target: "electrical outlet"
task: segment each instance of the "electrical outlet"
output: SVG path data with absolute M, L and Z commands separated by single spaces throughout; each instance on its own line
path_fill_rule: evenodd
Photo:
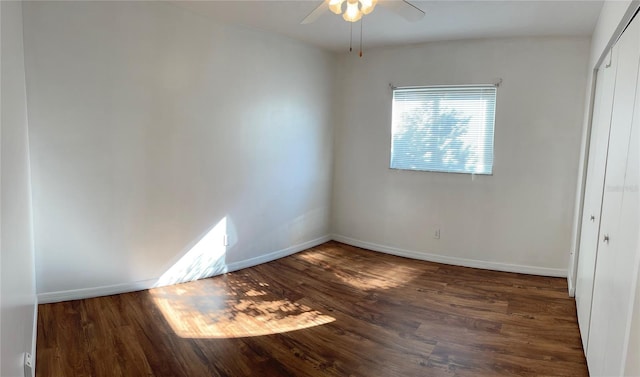
M 228 236 L 226 233 L 223 237 L 223 246 L 229 246 L 228 237 Z
M 32 377 L 33 375 L 33 363 L 32 356 L 30 353 L 26 352 L 24 355 L 24 376 L 27 377 Z
M 440 239 L 440 229 L 438 228 L 436 228 L 434 234 L 434 239 Z

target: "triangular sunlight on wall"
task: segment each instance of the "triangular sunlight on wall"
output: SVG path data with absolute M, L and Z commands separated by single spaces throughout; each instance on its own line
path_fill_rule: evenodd
M 196 280 L 221 274 L 227 272 L 227 268 L 225 258 L 228 246 L 228 221 L 226 215 L 212 228 L 179 260 L 160 277 L 156 283 L 156 287 L 164 286 Z

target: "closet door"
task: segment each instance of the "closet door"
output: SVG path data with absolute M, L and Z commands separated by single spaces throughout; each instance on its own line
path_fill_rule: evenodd
M 584 349 L 587 350 L 596 258 L 604 182 L 606 161 L 615 85 L 617 62 L 617 47 L 609 55 L 597 72 L 596 94 L 590 140 L 587 174 L 583 207 L 583 213 L 575 295 L 579 325 Z
M 632 329 L 633 311 L 636 299 L 640 297 L 640 292 L 638 286 L 638 275 L 640 268 L 640 246 L 639 242 L 640 218 L 640 65 L 639 63 L 638 81 L 636 95 L 634 115 L 627 159 L 627 166 L 623 196 L 619 234 L 620 251 L 615 259 L 615 269 L 623 272 L 620 276 L 616 276 L 615 287 L 624 287 L 623 294 L 627 291 L 628 298 L 620 297 L 620 306 L 612 309 L 616 311 L 625 311 L 629 313 L 624 331 L 625 337 L 623 344 L 623 357 L 626 353 L 626 364 L 630 365 L 629 359 L 636 359 L 640 357 L 640 353 L 632 348 L 628 348 L 631 336 L 634 336 L 632 332 L 638 329 Z M 640 375 L 640 370 L 632 371 L 627 369 L 625 375 Z M 638 27 L 638 39 L 640 42 L 640 27 Z M 631 280 L 624 280 L 626 276 L 631 276 Z M 636 316 L 640 314 L 635 312 Z
M 634 265 L 637 248 L 631 244 L 637 241 L 630 241 L 629 231 L 637 235 L 638 226 L 637 207 L 627 208 L 634 200 L 632 191 L 627 187 L 627 183 L 631 184 L 635 173 L 628 170 L 638 169 L 636 162 L 629 163 L 628 157 L 633 155 L 635 146 L 631 146 L 632 136 L 637 137 L 637 130 L 632 130 L 640 61 L 640 19 L 635 19 L 621 37 L 618 43 L 618 64 L 607 161 L 600 230 L 600 241 L 598 247 L 587 354 L 587 358 L 591 374 L 595 376 L 621 376 L 628 337 L 627 330 L 630 314 L 631 297 L 634 288 L 633 279 L 637 270 Z M 627 182 L 627 173 L 631 173 Z

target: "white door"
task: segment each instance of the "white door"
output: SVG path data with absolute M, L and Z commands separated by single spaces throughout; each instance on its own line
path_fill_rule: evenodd
M 623 343 L 623 357 L 626 356 L 628 368 L 625 375 L 630 376 L 640 376 L 640 367 L 634 371 L 630 370 L 632 360 L 640 358 L 639 350 L 634 348 L 634 341 L 640 340 L 640 333 L 632 324 L 636 302 L 639 298 L 638 277 L 640 266 L 639 232 L 640 228 L 640 63 L 634 115 L 627 159 L 627 167 L 623 194 L 623 198 L 618 235 L 620 247 L 615 257 L 615 269 L 620 272 L 615 281 L 616 288 L 623 293 L 617 302 L 618 306 L 612 309 L 616 312 L 628 312 L 629 314 L 624 332 L 625 336 Z M 636 318 L 640 318 L 640 313 L 635 313 Z M 628 347 L 631 341 L 631 348 Z M 640 36 L 640 26 L 638 32 Z M 631 275 L 631 279 L 626 278 Z
M 584 348 L 586 353 L 588 342 L 590 317 L 598 241 L 606 162 L 615 85 L 616 71 L 618 61 L 617 48 L 612 51 L 602 64 L 597 73 L 596 93 L 589 150 L 581 231 L 575 295 L 579 325 Z
M 628 169 L 634 166 L 628 162 L 640 62 L 640 19 L 636 19 L 627 29 L 617 44 L 618 52 L 618 61 L 612 117 L 601 214 L 600 239 L 598 246 L 587 352 L 587 358 L 591 375 L 596 376 L 617 376 L 622 375 L 627 327 L 630 316 L 630 297 L 633 289 L 634 265 L 636 248 L 630 249 L 626 234 L 635 225 L 633 232 L 637 232 L 637 213 L 631 216 L 628 210 L 622 208 L 629 205 L 630 197 L 626 195 L 625 180 Z M 636 224 L 624 224 L 628 221 L 636 221 Z M 637 129 L 632 135 L 637 135 Z

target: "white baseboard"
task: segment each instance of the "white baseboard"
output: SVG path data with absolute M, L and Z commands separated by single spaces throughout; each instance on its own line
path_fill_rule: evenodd
M 112 285 L 80 289 L 44 293 L 38 294 L 38 303 L 43 304 L 113 295 L 149 289 L 156 287 L 159 279 L 151 279 L 129 283 Z M 329 241 L 333 238 L 329 235 L 321 237 L 283 249 L 279 250 L 257 257 L 231 263 L 225 266 L 224 272 L 231 272 L 269 262 L 307 249 Z
M 568 293 L 570 297 L 575 297 L 575 288 L 573 280 L 569 277 L 567 278 L 568 286 Z
M 32 376 L 27 377 L 35 377 L 36 359 L 36 352 L 37 348 L 36 345 L 37 339 L 38 305 L 38 300 L 36 296 L 35 300 L 32 329 L 32 341 L 31 345 L 32 365 L 33 365 L 32 372 Z
M 157 279 L 150 279 L 148 280 L 112 285 L 87 288 L 52 292 L 42 293 L 38 294 L 38 300 L 40 304 L 44 304 L 51 303 L 74 300 L 98 297 L 131 292 L 153 288 L 157 281 Z
M 300 244 L 296 245 L 264 255 L 241 261 L 231 263 L 227 265 L 227 271 L 231 272 L 265 263 L 291 255 L 299 252 L 319 245 L 332 240 L 331 235 L 325 235 L 325 236 Z
M 545 276 L 562 277 L 567 277 L 567 270 L 492 262 L 445 256 L 397 248 L 363 241 L 337 234 L 325 236 L 267 254 L 257 257 L 231 263 L 226 265 L 225 272 L 231 272 L 269 262 L 280 258 L 285 257 L 332 240 L 358 247 L 403 257 L 446 264 L 492 270 Z M 64 291 L 42 293 L 37 295 L 38 303 L 42 304 L 89 298 L 132 292 L 156 287 L 158 283 L 158 278 L 128 283 Z M 571 283 L 568 289 L 571 296 L 574 288 Z M 38 323 L 34 323 L 34 338 L 36 333 L 35 328 Z M 34 321 L 37 321 L 37 307 Z
M 402 249 L 359 240 L 334 233 L 332 237 L 333 240 L 354 246 L 398 256 L 427 261 L 439 263 L 484 269 L 544 276 L 561 277 L 567 277 L 567 269 L 558 269 L 530 266 L 485 261 L 453 257 Z

